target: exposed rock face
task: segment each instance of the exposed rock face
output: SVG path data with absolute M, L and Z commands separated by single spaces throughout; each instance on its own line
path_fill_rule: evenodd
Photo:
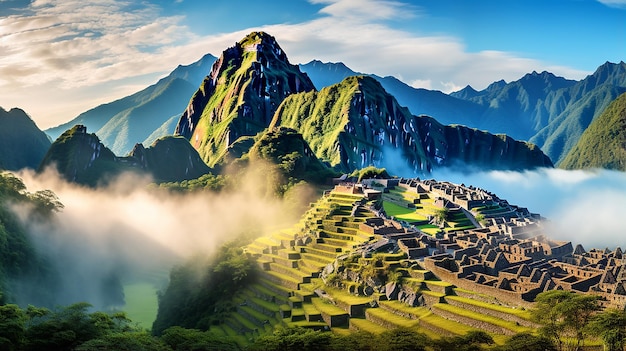
M 87 127 L 78 124 L 61 135 L 51 146 L 39 167 L 40 172 L 49 167 L 55 167 L 60 174 L 68 181 L 90 186 L 105 184 L 120 173 L 127 171 L 150 174 L 157 181 L 178 181 L 196 178 L 210 171 L 209 167 L 201 160 L 198 154 L 184 138 L 168 137 L 157 140 L 150 148 L 145 148 L 138 143 L 128 157 L 118 157 L 109 149 L 101 143 L 97 135 L 92 133 L 87 133 Z
M 0 107 L 0 169 L 13 170 L 18 170 L 24 168 L 31 168 L 35 170 L 45 155 L 51 143 L 44 132 L 43 133 L 23 110 L 16 108 L 6 111 Z
M 551 160 L 533 145 L 517 141 L 503 135 L 495 135 L 462 126 L 444 126 L 428 116 L 412 116 L 406 108 L 400 106 L 392 95 L 387 94 L 380 84 L 371 77 L 348 77 L 343 82 L 323 89 L 319 92 L 302 93 L 289 96 L 276 111 L 271 126 L 282 125 L 299 130 L 319 158 L 344 171 L 351 171 L 370 165 L 386 168 L 393 160 L 391 154 L 403 157 L 416 174 L 428 174 L 435 168 L 464 164 L 487 169 L 513 169 L 517 170 L 539 167 L 552 167 Z
M 306 74 L 302 73 L 297 66 L 290 64 L 284 52 L 273 37 L 263 32 L 254 32 L 223 52 L 221 56 L 214 64 L 210 73 L 193 96 L 177 125 L 175 134 L 186 137 L 209 165 L 214 165 L 228 147 L 240 137 L 254 135 L 268 126 L 276 109 L 285 97 L 293 93 L 315 90 L 313 84 Z

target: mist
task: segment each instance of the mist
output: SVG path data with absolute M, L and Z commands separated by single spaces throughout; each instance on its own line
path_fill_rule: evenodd
M 431 174 L 425 174 L 407 164 L 400 150 L 386 147 L 383 156 L 383 165 L 391 174 L 407 178 L 419 177 L 423 179 L 433 178 L 440 181 L 448 181 L 458 184 L 473 185 L 491 192 L 513 205 L 528 208 L 529 212 L 538 213 L 547 219 L 543 221 L 547 236 L 554 239 L 571 241 L 575 245 L 581 243 L 586 250 L 593 248 L 602 249 L 626 248 L 626 205 L 626 172 L 614 171 L 602 169 L 584 170 L 566 170 L 555 168 L 542 168 L 520 172 L 512 171 L 483 171 L 475 167 L 464 165 L 457 165 L 453 168 L 434 168 Z
M 235 239 L 243 233 L 260 235 L 288 227 L 297 221 L 301 214 L 294 210 L 294 204 L 285 202 L 261 193 L 253 181 L 243 183 L 240 187 L 219 193 L 203 192 L 175 194 L 149 186 L 151 179 L 129 174 L 123 175 L 106 187 L 97 189 L 87 188 L 65 182 L 54 172 L 48 171 L 40 175 L 25 171 L 19 174 L 30 192 L 46 189 L 54 191 L 65 207 L 48 222 L 32 222 L 28 207 L 16 207 L 15 211 L 29 229 L 37 252 L 45 257 L 59 277 L 56 284 L 55 304 L 68 304 L 81 301 L 90 302 L 96 309 L 119 305 L 121 297 L 115 295 L 116 286 L 139 282 L 149 282 L 157 286 L 166 286 L 169 269 L 195 255 L 210 255 L 224 242 Z M 36 290 L 22 296 L 21 304 L 39 302 Z
M 592 248 L 603 249 L 607 247 L 613 249 L 618 246 L 626 248 L 626 222 L 623 217 L 626 209 L 626 173 L 606 170 L 569 170 L 542 168 L 531 171 L 518 172 L 506 171 L 476 172 L 466 174 L 444 170 L 436 170 L 431 176 L 438 180 L 446 180 L 458 184 L 473 185 L 488 190 L 512 204 L 528 208 L 531 212 L 540 214 L 548 220 L 543 222 L 548 236 L 555 239 L 571 241 L 575 245 L 580 243 L 588 250 Z

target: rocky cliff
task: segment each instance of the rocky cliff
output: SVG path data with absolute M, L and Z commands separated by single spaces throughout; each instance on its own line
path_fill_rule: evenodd
M 344 171 L 350 171 L 370 165 L 385 167 L 398 161 L 397 156 L 402 156 L 416 174 L 428 174 L 433 168 L 463 165 L 489 169 L 522 169 L 553 166 L 550 160 L 534 145 L 514 140 L 504 135 L 496 135 L 458 125 L 446 126 L 427 116 L 414 116 L 405 108 L 400 106 L 393 96 L 387 93 L 377 81 L 370 77 L 358 76 L 346 78 L 343 82 L 323 89 L 319 92 L 302 93 L 289 96 L 277 110 L 270 127 L 287 126 L 300 132 L 319 158 Z
M 302 73 L 297 66 L 290 64 L 284 52 L 273 37 L 263 32 L 254 32 L 223 52 L 221 56 L 213 65 L 211 71 L 194 95 L 179 120 L 175 133 L 188 139 L 204 160 L 212 167 L 223 155 L 229 146 L 242 136 L 252 136 L 265 129 L 270 122 L 275 110 L 284 98 L 294 93 L 314 90 L 313 84 L 306 74 Z

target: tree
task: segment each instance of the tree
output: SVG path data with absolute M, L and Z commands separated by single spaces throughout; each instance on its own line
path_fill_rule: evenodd
M 598 296 L 591 295 L 577 294 L 573 292 L 561 290 L 553 290 L 541 293 L 535 298 L 536 306 L 531 312 L 534 320 L 542 324 L 540 330 L 541 334 L 554 342 L 558 350 L 579 350 L 583 344 L 586 334 L 588 324 L 593 314 L 600 309 Z
M 444 225 L 448 217 L 449 210 L 447 207 L 443 207 L 439 209 L 435 209 L 434 215 L 433 219 L 435 224 L 440 226 Z
M 380 350 L 393 351 L 422 351 L 426 350 L 426 347 L 431 344 L 431 340 L 424 334 L 420 333 L 408 328 L 397 328 L 392 330 L 386 331 L 380 334 L 380 339 L 387 342 L 380 342 Z
M 556 348 L 552 342 L 547 338 L 543 336 L 539 336 L 528 333 L 521 333 L 514 335 L 505 342 L 501 347 L 497 348 L 497 350 L 508 351 L 556 351 Z
M 433 341 L 433 346 L 434 350 L 439 351 L 455 350 L 458 351 L 478 351 L 483 349 L 482 344 L 490 345 L 494 344 L 493 338 L 487 333 L 483 331 L 477 330 L 475 331 L 471 331 L 464 335 L 448 338 L 443 338 Z
M 167 329 L 166 329 L 160 339 L 173 350 L 178 351 L 234 351 L 239 349 L 236 343 L 231 339 L 218 336 L 209 331 L 204 332 L 196 329 L 187 329 L 180 327 L 172 327 Z
M 77 351 L 168 351 L 173 350 L 157 338 L 152 336 L 145 332 L 134 332 L 111 333 L 97 338 L 86 341 L 74 349 Z M 201 349 L 193 349 L 196 350 L 203 350 Z
M 0 306 L 0 349 L 10 351 L 22 349 L 21 348 L 24 342 L 25 328 L 25 321 L 26 317 L 24 313 L 17 305 L 10 304 L 6 305 Z
M 612 309 L 608 309 L 595 315 L 589 323 L 588 330 L 592 333 L 601 337 L 605 346 L 605 350 L 612 351 L 623 350 L 626 343 L 626 312 L 622 310 Z

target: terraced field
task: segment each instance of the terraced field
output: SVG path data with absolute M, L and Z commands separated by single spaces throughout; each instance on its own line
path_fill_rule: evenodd
M 337 259 L 360 253 L 361 246 L 381 239 L 376 235 L 371 235 L 359 229 L 359 224 L 374 216 L 361 196 L 334 192 L 317 201 L 294 228 L 259 238 L 246 247 L 246 252 L 257 260 L 260 271 L 260 279 L 233 298 L 234 310 L 225 322 L 214 329 L 227 335 L 238 335 L 237 340 L 243 345 L 279 326 L 294 326 L 345 333 L 351 330 L 362 330 L 376 333 L 396 327 L 406 327 L 421 331 L 433 337 L 461 335 L 476 329 L 486 329 L 496 337 L 534 329 L 527 312 L 495 304 L 469 291 L 456 289 L 451 284 L 440 281 L 430 272 L 422 268 L 417 261 L 408 261 L 402 253 L 377 253 L 374 257 L 379 260 L 379 269 L 400 274 L 399 286 L 415 293 L 420 299 L 420 306 L 413 307 L 394 299 L 388 299 L 384 291 L 364 294 L 362 284 L 343 280 L 340 288 L 326 286 L 320 277 L 322 270 Z M 350 259 L 351 265 L 372 268 L 372 258 Z M 403 192 L 393 190 L 394 203 L 412 197 Z M 422 196 L 420 208 L 430 208 L 429 200 Z
M 387 215 L 400 221 L 404 221 L 415 226 L 423 232 L 430 235 L 435 235 L 442 231 L 439 227 L 429 223 L 428 218 L 434 215 L 440 207 L 435 205 L 435 195 L 423 193 L 419 194 L 414 191 L 409 190 L 401 186 L 398 186 L 388 192 L 383 194 L 383 207 Z M 448 214 L 446 222 L 445 232 L 470 229 L 475 228 L 471 220 L 467 217 L 466 213 L 460 210 L 451 210 Z

